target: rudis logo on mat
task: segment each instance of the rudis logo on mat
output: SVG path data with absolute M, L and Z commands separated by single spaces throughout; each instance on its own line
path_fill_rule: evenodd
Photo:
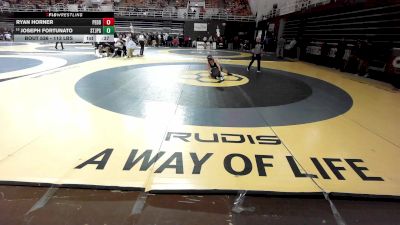
M 214 78 L 210 76 L 209 72 L 205 70 L 196 70 L 192 71 L 187 71 L 187 73 L 180 76 L 180 82 L 186 84 L 196 86 L 220 87 L 227 87 L 238 86 L 246 84 L 250 81 L 249 80 L 248 78 L 244 76 L 236 74 L 227 75 L 226 73 L 222 72 L 223 77 L 224 75 L 224 80 L 219 80 Z
M 189 151 L 180 151 L 145 149 L 133 148 L 130 153 L 125 156 L 124 160 L 112 160 L 120 162 L 121 171 L 129 171 L 144 172 L 155 168 L 154 173 L 170 173 L 178 175 L 200 175 L 206 167 L 213 167 L 212 171 L 219 170 L 223 170 L 225 174 L 229 175 L 240 176 L 253 175 L 261 177 L 274 176 L 271 169 L 275 167 L 281 167 L 281 169 L 291 171 L 292 178 L 308 178 L 330 180 L 345 180 L 357 178 L 363 181 L 384 181 L 383 177 L 373 176 L 373 172 L 369 171 L 363 159 L 355 158 L 309 157 L 307 160 L 312 163 L 310 168 L 310 172 L 305 172 L 303 168 L 298 162 L 293 155 L 289 154 L 282 155 L 276 151 L 266 151 L 267 147 L 263 147 L 265 153 L 251 153 L 251 151 L 239 151 L 235 152 L 219 151 L 203 151 L 207 148 L 207 144 L 240 144 L 249 145 L 278 146 L 282 145 L 280 138 L 274 135 L 225 134 L 223 133 L 213 133 L 211 138 L 205 138 L 201 133 L 173 132 L 168 132 L 165 138 L 166 142 L 194 144 Z M 105 170 L 108 163 L 113 154 L 114 148 L 107 148 L 76 166 L 75 169 L 92 170 Z M 196 148 L 205 148 L 202 150 L 193 150 Z M 347 170 L 350 173 L 343 173 Z M 223 145 L 219 148 L 224 148 Z M 343 167 L 345 164 L 347 168 Z

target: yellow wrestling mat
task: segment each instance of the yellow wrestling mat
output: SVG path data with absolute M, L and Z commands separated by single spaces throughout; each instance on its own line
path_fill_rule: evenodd
M 27 76 L 0 82 L 0 183 L 132 189 L 137 188 L 148 191 L 213 192 L 245 190 L 263 193 L 273 192 L 294 194 L 327 193 L 384 196 L 400 196 L 399 158 L 400 154 L 400 92 L 391 91 L 388 85 L 302 62 L 262 61 L 262 73 L 244 72 L 249 60 L 219 60 L 222 64 L 233 71 L 233 76 L 226 76 L 226 81 L 218 83 L 208 77 L 203 67 L 207 61 L 197 56 L 149 51 L 148 55 L 131 59 L 103 58 L 64 66 L 48 70 Z M 0 47 L 0 51 L 28 52 L 27 46 Z M 59 58 L 63 53 L 48 56 L 42 53 L 37 59 Z M 36 58 L 35 53 L 26 53 L 17 57 Z M 7 78 L 12 77 L 12 71 L 6 71 Z M 25 72 L 19 69 L 16 73 L 20 76 Z

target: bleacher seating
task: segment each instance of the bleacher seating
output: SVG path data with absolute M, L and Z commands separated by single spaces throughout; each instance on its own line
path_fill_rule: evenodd
M 152 8 L 157 9 L 176 8 L 174 9 L 182 8 L 186 8 L 189 0 L 123 0 L 119 3 L 115 3 L 111 0 L 98 0 L 102 3 L 96 5 L 112 5 L 121 7 L 138 8 Z M 206 0 L 206 9 L 219 9 L 220 11 L 224 11 L 230 14 L 240 16 L 250 16 L 251 12 L 248 0 Z M 11 5 L 26 6 L 26 8 L 46 8 L 59 4 L 64 4 L 67 9 L 69 4 L 78 5 L 79 7 L 88 6 L 84 0 L 17 0 L 0 0 L 2 2 L 7 2 L 7 5 Z
M 168 1 L 164 0 L 150 0 L 149 2 L 149 6 L 151 6 L 157 8 L 163 8 L 167 6 L 168 6 Z
M 219 4 L 219 0 L 206 0 L 205 2 L 206 8 L 220 8 L 221 6 Z
M 255 17 L 250 12 L 250 8 L 247 0 L 238 0 L 230 1 L 229 6 L 229 10 L 225 10 L 225 0 L 207 0 L 207 7 L 202 9 L 196 14 L 192 15 L 187 10 L 188 0 L 122 0 L 118 2 L 115 2 L 111 0 L 92 0 L 88 3 L 84 0 L 51 0 L 47 2 L 49 0 L 0 0 L 3 2 L 7 1 L 6 6 L 0 4 L 0 13 L 6 12 L 9 13 L 20 11 L 91 11 L 95 12 L 100 11 L 114 11 L 116 16 L 145 17 L 175 19 L 184 19 L 188 18 L 193 19 L 212 19 L 232 21 L 254 21 Z
M 175 6 L 179 8 L 180 7 L 186 7 L 188 2 L 188 0 L 176 0 L 175 2 Z
M 147 0 L 126 0 L 121 4 L 124 6 L 128 6 L 141 7 L 145 7 L 147 4 Z
M 398 13 L 400 9 L 400 4 L 396 4 L 366 9 L 356 10 L 357 5 L 344 6 L 336 4 L 330 4 L 320 9 L 316 8 L 314 10 L 302 13 L 293 14 L 288 18 L 283 35 L 287 39 L 292 39 L 302 35 L 304 39 L 311 39 L 324 42 L 337 41 L 343 38 L 352 41 L 368 39 L 377 42 L 386 42 L 399 40 L 400 36 L 399 29 L 400 31 Z
M 145 8 L 164 8 L 168 6 L 169 5 L 169 1 L 165 0 L 125 0 L 119 5 L 127 7 L 132 6 L 138 8 L 144 7 Z
M 226 8 L 227 12 L 235 15 L 246 16 L 251 15 L 251 11 L 250 6 L 248 2 L 248 0 L 225 0 Z

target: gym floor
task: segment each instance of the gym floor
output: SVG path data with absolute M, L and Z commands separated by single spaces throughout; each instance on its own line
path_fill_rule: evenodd
M 400 181 L 398 160 L 400 156 L 400 133 L 397 128 L 400 123 L 400 93 L 389 84 L 307 63 L 275 59 L 272 55 L 263 56 L 260 73 L 256 72 L 256 61 L 250 71 L 245 70 L 252 56 L 246 52 L 194 50 L 190 49 L 146 48 L 144 57 L 124 58 L 97 58 L 90 44 L 65 44 L 63 52 L 50 44 L 0 42 L 0 122 L 2 126 L 0 140 L 0 224 L 191 224 L 400 224 Z M 220 81 L 209 78 L 205 57 L 211 53 L 224 68 L 233 74 Z

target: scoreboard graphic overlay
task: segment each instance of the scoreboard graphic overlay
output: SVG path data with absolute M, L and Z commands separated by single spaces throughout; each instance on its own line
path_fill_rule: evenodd
M 15 12 L 14 31 L 15 36 L 14 41 L 19 42 L 114 42 L 114 25 L 115 21 L 113 12 Z

